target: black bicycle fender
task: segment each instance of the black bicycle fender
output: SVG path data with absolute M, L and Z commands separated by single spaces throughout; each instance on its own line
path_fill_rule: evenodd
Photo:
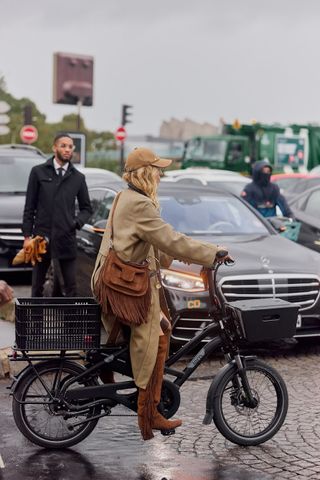
M 25 377 L 26 373 L 30 371 L 31 369 L 30 365 L 28 365 L 22 369 L 18 374 L 14 376 L 12 380 L 13 380 L 10 387 L 11 394 L 13 394 L 14 393 L 18 383 L 21 379 Z
M 15 376 L 14 375 L 13 381 L 10 387 L 10 395 L 14 394 L 19 383 L 27 376 L 28 376 L 31 371 L 38 366 L 42 365 L 49 364 L 55 361 L 55 362 L 59 359 L 51 359 L 45 361 L 39 362 L 33 366 L 29 365 L 28 365 Z M 69 364 L 74 362 L 68 361 L 64 361 L 64 364 Z M 85 368 L 79 364 L 76 364 L 82 367 L 85 371 Z
M 235 360 L 233 360 L 227 364 L 219 370 L 217 374 L 213 380 L 209 388 L 207 393 L 206 406 L 206 413 L 202 422 L 204 425 L 208 425 L 213 422 L 214 412 L 212 406 L 212 400 L 215 396 L 215 393 L 223 375 L 224 375 L 227 370 L 235 369 Z M 245 362 L 249 362 L 257 358 L 254 356 L 241 357 Z
M 224 375 L 227 370 L 235 368 L 235 362 L 233 359 L 233 361 L 227 364 L 219 370 L 217 374 L 213 380 L 209 388 L 207 393 L 206 406 L 206 413 L 202 422 L 204 425 L 208 425 L 212 423 L 214 414 L 212 404 L 212 399 L 214 398 L 217 387 L 220 382 L 222 375 Z

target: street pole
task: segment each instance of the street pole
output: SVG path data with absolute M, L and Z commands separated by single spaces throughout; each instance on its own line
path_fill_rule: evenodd
M 77 131 L 80 131 L 81 121 L 81 113 L 82 99 L 79 99 L 77 103 L 78 110 L 77 117 L 77 126 L 76 124 Z
M 121 141 L 120 150 L 120 163 L 121 175 L 124 171 L 124 141 Z

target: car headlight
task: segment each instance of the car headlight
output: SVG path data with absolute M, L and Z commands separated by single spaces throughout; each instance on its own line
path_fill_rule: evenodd
M 204 284 L 200 276 L 184 273 L 179 272 L 171 270 L 162 269 L 161 274 L 162 282 L 165 287 L 174 289 L 179 290 L 191 292 L 198 292 L 205 291 Z

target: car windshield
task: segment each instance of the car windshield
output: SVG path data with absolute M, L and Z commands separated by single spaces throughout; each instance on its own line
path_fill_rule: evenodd
M 189 235 L 218 234 L 268 234 L 267 228 L 251 210 L 236 197 L 216 196 L 198 195 L 193 192 L 188 195 L 160 195 L 161 213 L 162 218 L 173 226 L 175 230 Z
M 1 169 L 0 182 L 0 193 L 25 193 L 27 188 L 29 174 L 33 166 L 40 164 L 43 159 L 38 157 L 10 156 L 0 156 L 0 165 Z
M 232 181 L 231 179 L 223 182 L 211 181 L 207 182 L 209 186 L 212 186 L 228 190 L 230 192 L 237 195 L 240 195 L 244 188 L 249 182 L 247 180 L 241 181 Z
M 186 154 L 186 158 L 191 159 L 198 160 L 212 160 L 217 161 L 223 163 L 225 157 L 225 153 L 227 148 L 227 143 L 228 142 L 214 139 L 210 139 L 202 140 L 197 139 L 189 143 Z

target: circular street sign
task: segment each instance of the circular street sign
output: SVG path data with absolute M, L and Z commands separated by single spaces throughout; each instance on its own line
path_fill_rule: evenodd
M 120 141 L 124 141 L 126 137 L 126 131 L 124 127 L 120 126 L 116 131 L 115 136 L 116 140 Z
M 20 137 L 23 142 L 29 144 L 34 143 L 38 138 L 38 132 L 36 127 L 32 125 L 25 125 L 21 128 L 20 133 Z
M 0 101 L 0 113 L 6 113 L 11 110 L 9 109 L 11 108 L 9 104 L 8 103 L 4 101 Z

